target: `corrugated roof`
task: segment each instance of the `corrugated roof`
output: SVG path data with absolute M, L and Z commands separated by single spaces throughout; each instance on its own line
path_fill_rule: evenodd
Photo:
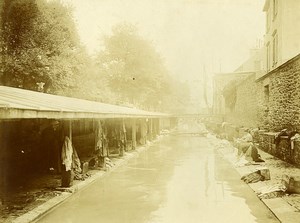
M 0 119 L 34 118 L 48 118 L 65 119 L 88 118 L 112 118 L 135 117 L 156 117 L 169 116 L 164 113 L 150 112 L 142 110 L 108 104 L 85 100 L 74 98 L 55 95 L 15 88 L 4 86 L 0 86 Z

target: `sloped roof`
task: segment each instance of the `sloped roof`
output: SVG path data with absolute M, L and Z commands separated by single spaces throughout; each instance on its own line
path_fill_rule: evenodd
M 158 117 L 169 116 L 164 113 L 150 112 L 142 110 L 97 102 L 74 98 L 55 95 L 15 88 L 4 86 L 0 86 L 0 119 L 38 118 L 72 119 L 87 118 L 114 118 L 137 117 Z

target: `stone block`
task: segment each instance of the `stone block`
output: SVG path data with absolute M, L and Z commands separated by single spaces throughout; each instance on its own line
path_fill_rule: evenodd
M 286 176 L 288 175 L 283 175 L 282 179 L 282 183 L 286 186 L 288 194 L 289 193 L 293 194 L 297 193 L 295 194 L 300 194 L 300 179 L 298 178 L 292 177 Z
M 265 167 L 257 169 L 259 170 L 259 174 L 263 176 L 264 178 L 264 180 L 270 180 L 271 179 L 270 174 L 270 170 L 268 168 Z
M 64 187 L 69 187 L 73 185 L 74 174 L 73 171 L 70 170 L 68 171 L 63 170 L 61 174 L 61 186 Z
M 84 174 L 88 172 L 89 168 L 89 162 L 82 162 L 81 168 L 82 170 L 82 174 Z
M 288 187 L 288 192 L 291 193 L 295 193 L 300 194 L 300 181 L 298 178 L 297 181 L 294 177 L 290 177 Z

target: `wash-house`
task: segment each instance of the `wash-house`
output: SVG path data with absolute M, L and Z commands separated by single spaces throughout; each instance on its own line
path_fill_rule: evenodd
M 170 118 L 166 114 L 147 111 L 90 101 L 15 88 L 0 86 L 0 199 L 15 187 L 23 186 L 33 178 L 43 176 L 62 176 L 61 183 L 68 185 L 68 175 L 70 168 L 78 167 L 78 174 L 84 174 L 89 168 L 105 167 L 105 161 L 109 157 L 122 156 L 125 151 L 134 150 L 139 144 L 143 144 L 155 138 L 163 127 L 161 123 L 165 123 Z

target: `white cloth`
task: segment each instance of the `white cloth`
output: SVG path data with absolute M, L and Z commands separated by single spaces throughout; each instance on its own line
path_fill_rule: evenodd
M 95 139 L 96 148 L 95 149 L 97 150 L 102 148 L 102 135 L 103 131 L 102 130 L 102 126 L 100 121 L 98 121 L 96 132 Z
M 241 139 L 243 141 L 248 142 L 252 142 L 253 140 L 253 138 L 251 134 L 250 133 L 246 133 Z
M 72 143 L 70 139 L 66 135 L 62 149 L 61 156 L 62 160 L 62 164 L 65 165 L 66 171 L 67 171 L 71 170 L 72 166 L 72 158 L 73 152 Z
M 290 141 L 291 139 L 291 149 L 294 150 L 294 142 L 296 141 L 300 141 L 300 134 L 296 133 L 298 134 L 296 134 L 292 137 L 291 137 Z

